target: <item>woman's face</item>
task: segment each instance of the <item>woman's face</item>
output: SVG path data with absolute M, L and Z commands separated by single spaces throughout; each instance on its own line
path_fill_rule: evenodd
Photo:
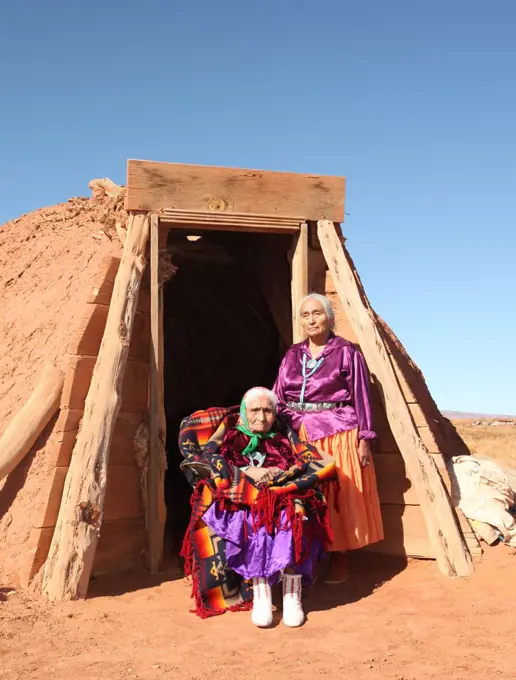
M 301 310 L 301 321 L 304 332 L 308 338 L 328 336 L 330 332 L 330 320 L 323 304 L 320 300 L 310 298 L 303 303 Z
M 272 404 L 266 395 L 261 395 L 254 398 L 246 403 L 246 411 L 249 427 L 252 432 L 261 433 L 266 433 L 270 431 L 273 425 L 275 418 L 274 410 Z

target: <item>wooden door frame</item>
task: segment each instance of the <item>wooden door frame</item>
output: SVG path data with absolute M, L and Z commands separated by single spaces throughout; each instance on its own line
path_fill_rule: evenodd
M 186 215 L 184 211 L 162 211 L 162 214 L 151 214 L 150 229 L 149 272 L 150 276 L 150 331 L 151 337 L 149 363 L 149 453 L 147 479 L 146 517 L 147 537 L 147 560 L 150 573 L 157 573 L 162 569 L 165 525 L 167 511 L 164 496 L 164 488 L 166 464 L 166 425 L 164 399 L 163 290 L 160 279 L 160 250 L 166 246 L 166 240 L 170 229 L 176 229 L 194 231 L 239 231 L 253 233 L 293 234 L 293 244 L 290 259 L 292 319 L 292 334 L 294 343 L 303 339 L 299 316 L 299 308 L 302 298 L 308 294 L 308 224 L 297 219 L 280 220 L 277 216 L 220 215 L 193 213 Z

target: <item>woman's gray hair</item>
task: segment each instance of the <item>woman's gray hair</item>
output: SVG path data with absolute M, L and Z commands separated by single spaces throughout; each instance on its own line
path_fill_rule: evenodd
M 323 306 L 330 323 L 330 329 L 333 330 L 335 325 L 335 316 L 333 308 L 328 298 L 323 295 L 316 293 L 311 293 L 303 297 L 299 306 L 299 312 L 300 318 L 303 305 L 309 300 L 315 300 L 320 302 Z
M 277 398 L 274 392 L 264 387 L 253 387 L 245 393 L 244 398 L 244 402 L 247 407 L 251 401 L 264 396 L 269 400 L 272 406 L 274 413 L 276 413 L 277 407 Z

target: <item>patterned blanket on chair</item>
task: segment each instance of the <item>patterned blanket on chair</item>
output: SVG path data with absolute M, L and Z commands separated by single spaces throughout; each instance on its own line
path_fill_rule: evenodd
M 296 464 L 267 484 L 256 484 L 240 470 L 228 464 L 217 452 L 227 431 L 237 425 L 240 407 L 222 408 L 217 407 L 194 413 L 180 424 L 179 447 L 184 460 L 180 467 L 193 487 L 191 520 L 185 536 L 182 553 L 185 560 L 186 574 L 192 576 L 196 613 L 203 618 L 237 610 L 250 608 L 252 601 L 251 585 L 226 567 L 225 541 L 217 536 L 201 519 L 213 502 L 219 502 L 229 510 L 250 509 L 257 527 L 266 525 L 268 532 L 278 528 L 280 511 L 285 509 L 292 524 L 293 534 L 298 537 L 296 545 L 296 557 L 301 560 L 302 546 L 302 523 L 304 516 L 314 520 L 309 526 L 317 527 L 321 538 L 326 541 L 331 540 L 326 503 L 319 487 L 335 479 L 335 463 L 332 457 L 326 456 L 313 447 L 300 441 L 292 429 L 278 421 L 278 430 L 286 435 L 296 455 Z

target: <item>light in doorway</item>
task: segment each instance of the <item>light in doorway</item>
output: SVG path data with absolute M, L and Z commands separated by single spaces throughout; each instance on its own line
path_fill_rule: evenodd
M 190 241 L 194 242 L 200 240 L 202 237 L 199 235 L 187 235 L 186 237 L 188 241 Z

